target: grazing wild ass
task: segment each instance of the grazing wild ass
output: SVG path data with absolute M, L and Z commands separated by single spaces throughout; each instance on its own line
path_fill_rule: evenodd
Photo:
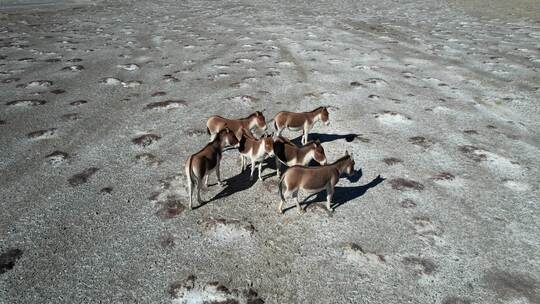
M 283 213 L 283 206 L 286 197 L 290 194 L 295 198 L 299 214 L 305 211 L 301 208 L 298 199 L 298 195 L 299 189 L 311 194 L 326 190 L 327 194 L 327 202 L 326 207 L 328 211 L 331 211 L 332 197 L 334 193 L 335 186 L 339 180 L 341 174 L 345 173 L 350 176 L 353 174 L 355 163 L 352 156 L 346 152 L 345 156 L 331 164 L 318 167 L 293 166 L 286 171 L 281 178 L 278 187 L 278 191 L 281 200 L 278 209 L 280 213 Z
M 267 130 L 267 127 L 264 115 L 260 111 L 256 111 L 247 117 L 240 119 L 227 119 L 220 116 L 211 116 L 207 121 L 207 132 L 211 137 L 210 141 L 213 141 L 217 133 L 226 127 L 230 129 L 235 135 L 238 141 L 240 141 L 242 134 L 242 129 L 245 129 L 251 134 L 250 130 L 255 127 L 263 131 Z
M 306 144 L 308 140 L 308 133 L 312 128 L 315 123 L 320 120 L 326 125 L 330 124 L 329 123 L 329 113 L 327 107 L 319 107 L 309 112 L 303 112 L 299 113 L 283 111 L 276 114 L 277 115 L 273 118 L 275 127 L 278 136 L 281 136 L 282 131 L 286 128 L 294 131 L 303 130 L 302 144 Z
M 282 163 L 289 167 L 297 165 L 307 166 L 312 159 L 313 159 L 322 165 L 326 165 L 326 158 L 324 150 L 319 140 L 308 142 L 305 146 L 299 147 L 286 138 L 281 136 L 275 136 L 273 146 L 276 164 L 277 176 L 280 177 L 280 163 Z
M 244 128 L 242 134 L 239 145 L 238 149 L 240 153 L 242 168 L 242 172 L 245 168 L 245 157 L 249 158 L 251 161 L 251 178 L 252 180 L 255 169 L 256 162 L 258 162 L 258 171 L 259 175 L 258 179 L 262 181 L 261 173 L 262 169 L 262 164 L 264 160 L 266 155 L 273 156 L 273 139 L 271 135 L 264 135 L 259 140 L 249 135 Z
M 185 166 L 185 172 L 187 177 L 190 197 L 189 208 L 192 209 L 192 200 L 193 186 L 197 185 L 197 199 L 199 204 L 203 203 L 201 202 L 200 194 L 202 179 L 205 178 L 205 189 L 208 185 L 208 178 L 210 173 L 215 170 L 219 185 L 222 185 L 220 174 L 220 163 L 222 156 L 223 148 L 227 146 L 235 146 L 238 142 L 233 132 L 226 127 L 218 133 L 214 140 L 206 145 L 202 150 L 188 157 Z

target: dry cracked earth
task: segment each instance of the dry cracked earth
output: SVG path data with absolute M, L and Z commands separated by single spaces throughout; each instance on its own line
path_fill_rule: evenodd
M 0 303 L 540 303 L 540 212 L 539 208 L 540 92 L 540 19 L 534 16 L 481 17 L 450 1 L 198 1 L 119 1 L 34 8 L 23 6 L 0 10 Z M 284 215 L 277 214 L 277 181 L 272 159 L 264 167 L 264 182 L 250 182 L 248 171 L 241 173 L 237 151 L 225 151 L 221 173 L 228 183 L 220 188 L 212 175 L 210 188 L 202 194 L 207 203 L 190 212 L 183 165 L 187 156 L 199 150 L 208 140 L 204 121 L 212 114 L 238 118 L 263 109 L 268 120 L 280 110 L 306 111 L 322 105 L 332 106 L 330 127 L 317 124 L 309 138 L 321 140 L 330 160 L 338 159 L 346 150 L 354 153 L 357 172 L 337 185 L 334 213 L 324 211 L 324 195 L 303 197 L 306 214 L 298 215 L 291 200 Z

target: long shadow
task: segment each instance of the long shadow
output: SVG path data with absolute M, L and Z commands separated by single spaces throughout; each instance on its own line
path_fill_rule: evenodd
M 341 139 L 345 139 L 347 142 L 351 142 L 359 135 L 357 134 L 333 134 L 313 133 L 309 133 L 308 136 L 308 141 L 311 140 L 317 140 L 317 139 L 322 143 L 329 142 Z M 297 145 L 301 146 L 301 139 L 301 135 L 297 137 L 291 140 L 291 141 Z
M 199 206 L 197 208 L 201 207 L 209 203 L 219 199 L 225 198 L 235 193 L 246 190 L 253 186 L 257 181 L 258 175 L 258 171 L 256 168 L 254 175 L 253 180 L 250 179 L 251 169 L 250 165 L 239 174 L 224 180 L 225 188 L 223 189 L 212 198 Z M 262 167 L 263 171 L 270 168 L 270 164 L 274 161 L 270 158 L 264 162 Z M 270 173 L 261 177 L 264 179 L 276 173 Z
M 379 175 L 367 184 L 353 187 L 335 187 L 335 191 L 331 208 L 335 210 L 342 205 L 357 198 L 362 196 L 370 189 L 382 183 L 386 179 Z M 322 191 L 307 197 L 300 205 L 304 205 L 306 210 L 311 204 L 321 202 L 326 202 L 326 191 Z M 359 170 L 352 175 L 355 179 L 354 175 L 359 172 L 359 176 L 361 177 L 361 170 Z M 312 200 L 308 200 L 314 196 L 316 197 Z M 289 209 L 295 206 L 288 208 Z
M 353 187 L 336 187 L 334 195 L 333 204 L 332 208 L 335 209 L 348 202 L 362 196 L 370 189 L 382 183 L 386 179 L 379 175 L 367 184 L 359 186 Z

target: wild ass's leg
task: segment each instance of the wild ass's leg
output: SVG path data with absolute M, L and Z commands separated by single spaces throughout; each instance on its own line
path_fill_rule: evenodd
M 245 168 L 245 159 L 243 155 L 241 154 L 240 153 L 241 165 L 241 172 L 243 172 Z
M 208 185 L 209 173 L 208 173 L 205 175 L 204 188 L 206 190 L 208 189 Z
M 278 212 L 281 214 L 283 214 L 283 205 L 285 202 L 285 198 L 288 194 L 288 191 L 286 182 L 283 180 L 282 179 L 278 185 L 278 193 L 280 197 L 280 203 L 278 207 Z M 285 195 L 283 192 L 283 186 L 285 189 Z
M 192 204 L 193 188 L 193 181 L 191 180 L 189 180 L 188 183 L 189 200 L 189 209 L 192 210 Z
M 328 186 L 326 190 L 327 192 L 327 203 L 326 207 L 328 211 L 333 211 L 332 207 L 331 209 L 333 195 L 335 190 L 333 186 Z
M 202 206 L 203 202 L 200 195 L 201 185 L 202 180 L 201 180 L 197 182 L 197 200 L 200 206 L 201 204 Z
M 302 209 L 299 203 L 299 189 L 297 190 L 293 193 L 293 196 L 295 200 L 297 208 L 298 213 L 301 214 L 305 212 L 306 211 Z
M 273 156 L 275 157 L 275 161 L 276 167 L 277 177 L 279 178 L 281 176 L 280 169 L 280 162 L 277 156 L 278 155 Z
M 258 171 L 259 177 L 257 178 L 261 181 L 263 181 L 262 178 L 262 165 L 263 161 L 260 161 L 258 167 Z
M 303 127 L 303 132 L 301 141 L 302 145 L 305 145 L 307 143 L 309 128 L 307 122 L 306 122 Z
M 281 136 L 282 133 L 285 128 L 283 127 L 284 128 L 280 128 L 278 127 L 276 131 L 277 131 L 277 136 Z
M 252 159 L 251 164 L 251 171 L 250 180 L 254 179 L 253 178 L 253 176 L 255 169 L 255 161 L 256 160 Z
M 218 182 L 218 185 L 221 186 L 223 185 L 223 183 L 221 179 L 220 172 L 220 163 L 221 159 L 218 159 L 216 166 L 216 174 Z

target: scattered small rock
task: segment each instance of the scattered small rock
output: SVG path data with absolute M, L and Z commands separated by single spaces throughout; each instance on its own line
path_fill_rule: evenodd
M 119 79 L 111 77 L 107 77 L 100 80 L 100 83 L 108 85 L 118 85 L 122 83 Z
M 384 157 L 383 162 L 386 164 L 390 166 L 403 162 L 401 159 L 393 157 L 388 157 L 390 158 L 385 158 Z
M 77 113 L 68 113 L 63 115 L 60 117 L 64 120 L 69 121 L 74 121 L 79 119 L 79 114 Z
M 89 178 L 95 174 L 95 173 L 100 169 L 95 167 L 91 167 L 86 169 L 80 173 L 74 175 L 68 179 L 69 184 L 72 186 L 78 186 L 83 184 L 87 182 Z
M 416 273 L 420 275 L 429 275 L 433 274 L 436 270 L 437 266 L 432 260 L 420 257 L 410 256 L 412 257 L 405 257 L 402 261 L 404 265 L 410 266 L 414 268 Z
M 161 236 L 160 240 L 160 244 L 162 247 L 163 248 L 171 248 L 175 246 L 175 240 L 173 235 L 169 233 L 166 234 Z
M 80 65 L 71 65 L 73 66 L 69 66 L 62 68 L 62 71 L 72 71 L 77 72 L 75 71 L 80 71 L 84 70 L 84 66 Z
M 401 207 L 404 208 L 414 208 L 418 205 L 415 202 L 410 199 L 404 199 L 404 200 L 400 202 Z
M 456 177 L 454 175 L 448 172 L 441 172 L 439 173 L 433 177 L 431 178 L 434 180 L 452 180 Z
M 31 132 L 27 134 L 27 137 L 33 139 L 40 139 L 49 138 L 55 135 L 57 129 L 55 128 L 51 128 L 49 129 L 39 130 Z
M 51 165 L 57 165 L 67 160 L 69 157 L 68 153 L 61 151 L 56 150 L 46 156 L 46 157 L 48 161 Z
M 158 205 L 160 205 L 160 209 L 156 212 L 156 215 L 163 220 L 166 220 L 174 218 L 184 212 L 186 208 L 185 207 L 179 200 L 173 197 L 168 197 L 166 201 L 160 202 L 158 202 Z
M 392 179 L 389 181 L 393 189 L 398 190 L 407 190 L 411 189 L 412 190 L 421 191 L 424 189 L 424 185 L 418 182 L 411 180 L 403 178 L 394 178 L 396 179 Z
M 479 152 L 483 150 L 471 145 L 462 145 L 464 146 L 459 146 L 459 151 L 466 155 L 469 158 L 473 160 L 478 162 L 487 160 L 487 155 L 483 153 Z
M 167 101 L 154 102 L 146 105 L 144 109 L 170 109 L 182 107 L 187 105 L 187 102 L 183 100 L 165 100 Z
M 66 91 L 62 89 L 53 89 L 55 90 L 51 90 L 50 93 L 56 94 L 56 95 L 65 93 Z
M 409 142 L 415 145 L 422 146 L 420 147 L 426 148 L 430 147 L 432 145 L 432 141 L 429 140 L 424 137 L 420 136 L 414 136 L 416 137 L 411 137 L 409 138 Z
M 139 66 L 136 64 L 130 63 L 132 64 L 123 64 L 116 66 L 119 68 L 129 71 L 134 71 L 139 69 Z
M 142 147 L 146 147 L 152 144 L 161 139 L 161 137 L 155 134 L 145 134 L 143 135 L 142 135 L 133 139 L 132 140 L 133 143 Z
M 355 87 L 365 87 L 365 85 L 364 84 L 357 81 L 352 81 L 354 82 L 350 82 L 350 86 Z
M 45 100 L 31 99 L 27 99 L 29 100 L 17 100 L 11 101 L 6 103 L 6 105 L 11 106 L 36 106 L 43 105 L 47 103 Z
M 157 97 L 166 95 L 167 93 L 162 91 L 158 91 L 153 93 L 152 92 L 151 97 Z
M 139 162 L 145 163 L 145 164 L 153 166 L 158 166 L 162 161 L 160 160 L 154 155 L 150 153 L 143 153 L 135 156 L 136 160 Z
M 0 254 L 0 274 L 2 274 L 10 270 L 14 267 L 16 263 L 21 257 L 23 253 L 22 249 L 12 248 Z
M 87 103 L 89 101 L 83 100 L 77 100 L 70 102 L 70 105 L 75 106 L 79 106 Z
M 20 80 L 20 78 L 12 77 L 10 78 L 8 78 L 0 80 L 0 83 L 8 84 L 14 82 L 16 82 Z
M 456 296 L 447 296 L 442 299 L 441 304 L 470 304 L 472 303 L 471 300 L 465 298 L 461 298 Z
M 101 189 L 100 192 L 100 193 L 105 194 L 111 194 L 113 190 L 113 188 L 111 187 L 105 187 Z

